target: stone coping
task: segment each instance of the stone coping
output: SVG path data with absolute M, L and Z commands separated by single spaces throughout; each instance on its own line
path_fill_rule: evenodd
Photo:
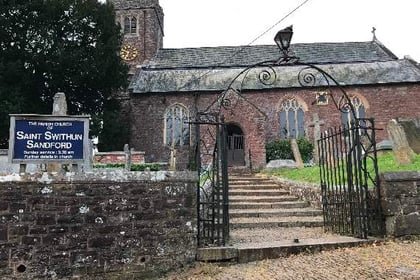
M 99 155 L 97 156 L 115 155 L 124 155 L 127 153 L 123 151 L 111 151 L 109 152 L 95 152 L 94 156 L 95 154 L 95 156 Z M 138 154 L 143 155 L 146 153 L 143 151 L 132 151 L 129 153 L 134 154 Z
M 420 180 L 420 171 L 400 171 L 396 172 L 385 172 L 380 174 L 385 181 L 390 181 L 388 182 L 397 181 L 415 181 Z
M 128 171 L 121 169 L 114 170 L 96 170 L 91 172 L 79 173 L 67 172 L 63 174 L 59 173 L 49 173 L 45 172 L 41 173 L 19 174 L 12 174 L 4 176 L 0 176 L 0 182 L 33 182 L 35 181 L 46 184 L 64 182 L 75 182 L 73 183 L 83 182 L 96 183 L 109 181 L 118 182 L 143 181 L 148 181 L 157 182 L 161 181 L 194 182 L 198 181 L 198 177 L 197 172 L 185 171 Z

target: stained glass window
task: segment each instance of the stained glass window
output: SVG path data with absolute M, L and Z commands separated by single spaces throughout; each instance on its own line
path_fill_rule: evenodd
M 304 119 L 304 111 L 301 104 L 295 99 L 293 98 L 282 102 L 279 112 L 279 118 L 280 130 L 279 134 L 281 139 L 295 138 L 299 138 L 304 137 L 305 132 Z
M 123 28 L 124 34 L 136 34 L 137 32 L 137 21 L 136 17 L 125 17 L 124 20 L 124 30 Z
M 189 115 L 188 110 L 183 106 L 179 104 L 176 104 L 169 107 L 166 112 L 165 117 L 165 144 L 172 146 L 184 146 L 190 144 L 190 134 Z
M 361 118 L 366 118 L 366 114 L 365 107 L 360 98 L 356 96 L 351 96 L 350 99 L 352 103 L 356 116 L 356 118 L 360 119 Z M 349 128 L 350 122 L 354 121 L 354 117 L 349 108 L 348 110 L 343 110 L 342 115 L 342 124 L 344 128 Z

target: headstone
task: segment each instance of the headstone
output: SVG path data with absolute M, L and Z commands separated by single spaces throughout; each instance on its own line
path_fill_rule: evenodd
M 296 160 L 296 165 L 298 169 L 303 169 L 304 167 L 304 166 L 299 149 L 297 142 L 297 140 L 293 138 L 294 139 L 290 139 L 292 151 L 294 156 L 295 162 Z
M 399 166 L 400 165 L 404 165 L 411 164 L 413 161 L 414 156 L 414 152 L 409 145 L 406 134 L 403 127 L 399 124 L 397 120 L 393 119 L 388 122 L 387 131 L 390 139 L 393 143 L 393 149 L 394 155 Z
M 67 115 L 67 106 L 66 97 L 64 93 L 60 92 L 58 93 L 56 93 L 53 99 L 53 106 L 52 115 L 56 115 L 60 116 L 63 115 Z
M 420 154 L 420 119 L 416 118 L 418 119 L 397 119 L 398 123 L 402 126 L 406 135 L 407 141 L 410 147 L 416 154 Z
M 125 161 L 125 169 L 128 171 L 132 170 L 131 169 L 131 151 L 128 144 L 126 144 L 124 145 Z
M 376 148 L 378 155 L 386 153 L 392 151 L 392 147 L 393 147 L 392 141 L 388 140 L 384 140 L 382 141 L 381 141 L 376 144 Z
M 176 169 L 176 150 L 172 145 L 170 155 L 169 170 L 171 171 L 175 171 Z
M 309 122 L 309 127 L 314 127 L 314 160 L 316 164 L 319 164 L 319 156 L 318 145 L 318 141 L 321 137 L 321 125 L 322 127 L 325 123 L 324 121 L 319 119 L 318 113 L 314 113 L 313 116 L 313 120 L 310 124 Z
M 67 106 L 66 97 L 64 93 L 63 92 L 59 92 L 55 94 L 53 98 L 53 102 L 52 115 L 57 116 L 63 116 L 67 115 Z M 47 171 L 50 172 L 58 172 L 62 171 L 63 166 L 62 164 L 54 163 L 49 163 L 47 166 Z M 72 171 L 73 171 L 75 167 L 73 166 L 71 167 Z
M 293 160 L 284 160 L 281 159 L 277 160 L 273 160 L 269 161 L 269 162 L 266 166 L 266 168 L 270 169 L 273 168 L 297 168 L 296 162 Z

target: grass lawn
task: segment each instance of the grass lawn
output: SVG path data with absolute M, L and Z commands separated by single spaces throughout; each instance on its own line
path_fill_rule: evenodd
M 282 177 L 282 178 L 313 183 L 320 183 L 319 166 L 314 166 L 312 167 L 306 167 L 302 169 L 290 169 L 286 168 L 272 169 L 267 169 L 260 172 L 267 175 Z M 420 171 L 420 155 L 415 155 L 414 159 L 412 164 L 402 166 L 398 166 L 396 162 L 392 152 L 391 152 L 378 156 L 378 168 L 380 173 L 391 171 Z

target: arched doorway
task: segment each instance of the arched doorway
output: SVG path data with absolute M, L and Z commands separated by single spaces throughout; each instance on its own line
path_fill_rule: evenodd
M 245 146 L 244 137 L 242 129 L 238 126 L 229 122 L 227 125 L 227 138 L 228 156 L 228 166 L 245 166 Z

